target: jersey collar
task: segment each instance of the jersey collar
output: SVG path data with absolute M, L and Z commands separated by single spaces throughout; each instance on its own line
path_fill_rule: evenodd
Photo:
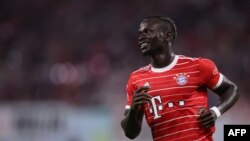
M 177 63 L 179 57 L 177 56 L 179 55 L 175 55 L 174 59 L 168 66 L 161 68 L 154 68 L 151 64 L 151 70 L 154 72 L 158 73 L 167 71 L 174 67 Z

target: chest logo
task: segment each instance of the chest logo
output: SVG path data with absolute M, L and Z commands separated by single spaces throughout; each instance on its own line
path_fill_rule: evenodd
M 185 73 L 179 73 L 178 75 L 177 73 L 175 77 L 174 75 L 174 79 L 175 79 L 177 84 L 181 86 L 185 85 L 186 83 L 187 85 L 189 75 L 188 75 Z

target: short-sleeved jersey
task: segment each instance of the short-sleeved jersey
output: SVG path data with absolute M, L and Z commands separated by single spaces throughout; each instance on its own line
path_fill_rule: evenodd
M 135 71 L 131 74 L 127 84 L 127 103 L 125 108 L 129 109 L 132 102 L 132 98 L 135 90 L 147 84 L 151 88 L 148 92 L 152 97 L 151 102 L 143 105 L 143 109 L 145 114 L 146 120 L 151 129 L 154 141 L 192 141 L 196 140 L 203 141 L 213 141 L 212 136 L 215 128 L 213 127 L 206 129 L 202 128 L 197 119 L 199 117 L 198 110 L 203 107 L 208 108 L 207 88 L 211 89 L 215 89 L 219 87 L 223 79 L 223 75 L 219 73 L 215 64 L 211 60 L 202 58 L 192 58 L 178 55 L 177 54 L 171 64 L 164 68 L 154 68 L 150 65 L 147 66 Z

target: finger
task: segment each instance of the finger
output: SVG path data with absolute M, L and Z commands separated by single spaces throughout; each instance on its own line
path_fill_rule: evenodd
M 203 108 L 199 108 L 198 111 L 198 115 L 200 115 L 205 112 L 206 108 L 202 107 Z
M 146 93 L 139 93 L 141 94 L 137 94 L 133 95 L 133 98 L 140 97 L 142 96 L 147 97 L 151 99 L 152 97 L 152 96 Z
M 149 86 L 143 86 L 139 88 L 135 91 L 136 95 L 137 93 L 141 93 L 142 91 L 147 92 L 149 90 Z
M 208 112 L 209 113 L 204 113 L 199 116 L 198 119 L 199 120 L 205 120 L 211 118 L 213 118 L 212 113 Z
M 208 121 L 202 124 L 202 125 L 204 128 L 208 128 L 214 125 L 215 123 L 215 121 L 211 120 L 209 121 Z
M 148 99 L 140 98 L 138 98 L 134 100 L 133 103 L 143 101 L 148 102 L 152 102 Z
M 207 111 L 203 113 L 197 118 L 199 119 L 203 119 L 212 115 L 213 114 L 209 111 Z
M 134 94 L 133 99 L 139 98 L 143 98 L 151 100 L 152 96 L 151 96 L 147 94 L 143 94 L 145 93 L 139 95 L 135 95 Z
M 150 98 L 146 96 L 143 95 L 139 97 L 135 97 L 133 100 L 133 102 L 144 101 L 151 102 L 151 98 Z
M 207 118 L 199 119 L 200 122 L 204 123 L 210 121 L 214 121 L 214 118 L 212 117 L 205 117 Z
M 132 105 L 137 106 L 142 105 L 148 103 L 145 101 L 137 101 L 139 102 L 134 102 L 134 104 Z

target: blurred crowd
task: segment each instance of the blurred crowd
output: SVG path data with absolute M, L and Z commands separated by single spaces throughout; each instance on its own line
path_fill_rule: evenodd
M 165 15 L 170 17 L 176 22 L 178 34 L 174 49 L 177 54 L 196 57 L 204 57 L 212 59 L 217 65 L 220 71 L 227 76 L 238 85 L 241 95 L 248 95 L 248 88 L 250 81 L 250 6 L 250 1 L 244 0 L 240 1 L 234 0 L 210 0 L 160 1 L 130 0 L 122 1 L 118 0 L 0 0 L 0 102 L 9 102 L 23 100 L 41 101 L 45 100 L 54 101 L 63 101 L 78 105 L 104 105 L 113 102 L 125 102 L 125 87 L 127 82 L 128 76 L 131 72 L 148 63 L 148 59 L 142 57 L 138 48 L 137 43 L 138 27 L 141 20 L 145 17 L 151 15 Z

